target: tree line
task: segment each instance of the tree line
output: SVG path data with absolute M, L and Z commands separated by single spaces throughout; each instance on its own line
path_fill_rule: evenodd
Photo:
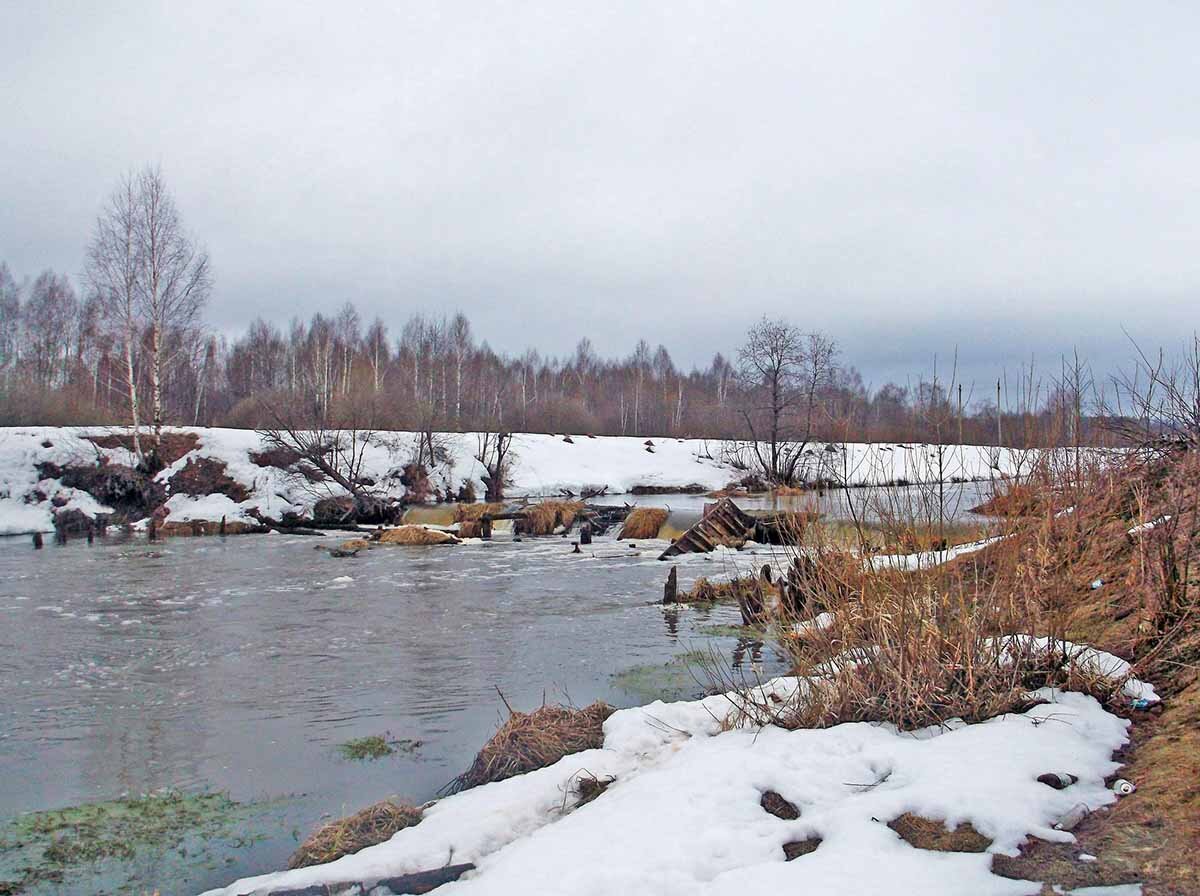
M 667 347 L 639 340 L 625 357 L 602 357 L 585 336 L 565 355 L 544 355 L 532 348 L 516 356 L 495 351 L 463 315 L 412 311 L 395 330 L 381 316 L 366 321 L 351 303 L 283 323 L 257 318 L 235 339 L 219 335 L 205 325 L 202 312 L 214 286 L 208 256 L 188 231 L 160 172 L 149 168 L 122 179 L 97 218 L 78 277 L 48 270 L 21 281 L 0 261 L 0 424 L 132 423 L 152 440 L 164 424 L 269 428 L 285 407 L 290 419 L 324 427 L 351 420 L 356 427 L 424 431 L 519 431 L 745 439 L 761 446 L 760 466 L 785 481 L 799 451 L 812 440 L 951 441 L 981 444 L 1043 442 L 1051 430 L 1064 439 L 1094 440 L 1099 432 L 1086 395 L 1090 378 L 1076 360 L 1072 382 L 1066 367 L 1043 388 L 1031 372 L 981 397 L 949 377 L 925 376 L 909 384 L 888 383 L 872 389 L 830 336 L 805 332 L 786 321 L 765 319 L 751 326 L 741 346 L 687 371 L 675 363 Z

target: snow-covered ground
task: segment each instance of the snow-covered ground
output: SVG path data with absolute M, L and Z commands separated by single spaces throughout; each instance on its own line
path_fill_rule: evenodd
M 624 494 L 639 485 L 668 487 L 696 484 L 715 490 L 744 475 L 730 463 L 721 441 L 662 438 L 624 437 L 602 437 L 520 434 L 513 438 L 511 482 L 505 493 L 510 497 L 556 495 L 565 489 L 578 494 L 588 487 L 607 487 L 609 494 Z M 55 496 L 64 508 L 78 508 L 90 514 L 105 511 L 85 492 L 64 488 L 58 480 L 40 478 L 35 465 L 46 461 L 61 465 L 95 462 L 101 455 L 116 463 L 131 464 L 130 452 L 121 448 L 101 449 L 83 436 L 122 433 L 115 428 L 0 427 L 0 535 L 51 530 Z M 839 477 L 855 484 L 932 481 L 940 474 L 947 479 L 981 479 L 1013 473 L 1028 459 L 1027 453 L 971 446 L 939 449 L 924 445 L 816 443 L 810 450 L 809 476 Z M 258 434 L 249 430 L 186 428 L 171 431 L 197 433 L 198 446 L 157 476 L 164 484 L 193 457 L 209 457 L 226 463 L 228 474 L 248 489 L 250 498 L 238 504 L 222 496 L 169 496 L 170 520 L 245 520 L 252 507 L 273 518 L 288 509 L 303 513 L 328 492 L 316 492 L 278 470 L 253 464 L 250 454 L 263 448 Z M 398 496 L 405 490 L 392 475 L 407 461 L 415 438 L 411 433 L 383 432 L 373 435 L 366 449 L 363 473 L 376 479 L 386 493 Z M 448 461 L 432 473 L 435 483 L 456 486 L 468 478 L 482 495 L 475 433 L 445 435 Z
M 866 894 L 1034 894 L 1041 885 L 991 875 L 989 853 L 1013 854 L 1030 837 L 1071 843 L 1072 834 L 1054 829 L 1055 822 L 1080 802 L 1095 812 L 1116 799 L 1103 780 L 1117 769 L 1112 752 L 1126 742 L 1129 723 L 1107 712 L 1090 696 L 1044 689 L 1037 694 L 1052 702 L 976 725 L 954 724 L 905 734 L 881 724 L 853 723 L 822 730 L 732 728 L 726 722 L 735 704 L 727 695 L 618 711 L 606 722 L 603 748 L 570 755 L 547 768 L 461 793 L 430 805 L 422 821 L 388 841 L 332 863 L 241 880 L 209 896 L 231 896 L 354 881 L 370 881 L 466 861 L 478 869 L 436 891 L 445 894 L 705 894 L 759 892 Z M 955 826 L 967 822 L 993 841 L 987 853 L 950 853 L 921 850 L 904 842 L 886 823 L 907 812 Z M 600 797 L 580 807 L 572 792 L 580 775 L 616 779 Z M 760 800 L 766 790 L 776 791 L 800 810 L 799 819 L 785 822 L 761 809 Z M 784 677 L 762 687 L 784 700 L 803 693 L 805 680 Z M 783 844 L 811 838 L 822 840 L 814 852 L 785 862 Z M 1046 772 L 1066 772 L 1080 780 L 1062 791 L 1036 781 Z

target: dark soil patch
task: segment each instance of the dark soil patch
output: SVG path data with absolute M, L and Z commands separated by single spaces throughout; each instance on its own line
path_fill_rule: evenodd
M 232 500 L 239 503 L 247 499 L 249 494 L 245 487 L 228 475 L 226 464 L 222 461 L 204 457 L 190 459 L 184 467 L 173 475 L 169 481 L 171 493 L 195 496 L 205 496 L 215 494 L 224 494 Z
M 250 461 L 259 467 L 286 470 L 301 459 L 301 455 L 296 451 L 283 446 L 277 446 L 258 451 L 251 451 L 248 455 Z
M 116 522 L 132 521 L 144 518 L 164 503 L 167 494 L 164 486 L 142 471 L 123 465 L 104 462 L 98 465 L 73 465 L 61 467 L 51 463 L 38 464 L 38 473 L 43 478 L 58 478 L 64 486 L 85 491 L 101 503 L 113 508 Z
M 769 790 L 763 793 L 760 802 L 761 807 L 770 814 L 784 820 L 796 820 L 801 816 L 798 808 L 775 791 Z
M 783 849 L 786 861 L 791 861 L 815 851 L 821 844 L 823 838 L 817 837 L 810 837 L 803 840 L 793 841 L 783 844 Z
M 941 820 L 930 820 L 908 812 L 889 822 L 888 826 L 904 840 L 915 848 L 947 852 L 985 852 L 991 844 L 991 840 L 981 834 L 969 823 L 959 824 L 952 832 Z
M 153 436 L 147 433 L 139 438 L 144 453 L 149 454 L 153 451 L 161 465 L 160 469 L 171 465 L 196 448 L 199 443 L 199 437 L 197 433 L 186 432 L 182 433 L 164 433 L 156 445 Z M 107 449 L 123 448 L 132 451 L 134 447 L 132 434 L 106 434 L 104 435 L 86 435 L 82 437 L 99 447 Z

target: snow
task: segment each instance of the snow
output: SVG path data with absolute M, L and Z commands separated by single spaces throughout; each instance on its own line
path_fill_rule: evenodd
M 936 566 L 961 556 L 977 552 L 1003 539 L 1006 536 L 995 536 L 976 541 L 952 546 L 946 550 L 922 552 L 902 555 L 872 555 L 870 561 L 873 569 L 888 568 L 904 571 L 912 571 Z
M 462 862 L 475 862 L 477 870 L 437 891 L 448 896 L 498 894 L 742 894 L 749 891 L 837 894 L 1034 894 L 1041 886 L 991 875 L 989 854 L 924 852 L 903 842 L 885 823 L 909 811 L 953 826 L 968 822 L 993 841 L 989 851 L 1013 855 L 1028 837 L 1073 843 L 1073 835 L 1053 829 L 1056 820 L 1079 801 L 1095 810 L 1116 800 L 1103 779 L 1119 767 L 1110 757 L 1127 739 L 1128 722 L 1108 713 L 1092 697 L 1046 689 L 1035 693 L 1052 702 L 978 724 L 955 723 L 905 734 L 883 724 L 852 723 L 821 730 L 729 727 L 725 722 L 734 704 L 728 694 L 679 703 L 656 703 L 615 713 L 606 723 L 604 747 L 571 755 L 550 767 L 443 799 L 428 807 L 423 820 L 384 843 L 328 864 L 250 878 L 209 893 L 222 896 L 387 877 Z M 598 799 L 576 808 L 572 782 L 584 774 L 616 779 Z M 785 822 L 763 811 L 758 800 L 770 788 L 800 808 L 800 819 Z M 815 852 L 785 863 L 782 844 L 816 836 L 823 840 Z M 1061 792 L 1038 783 L 1035 777 L 1048 771 L 1068 771 L 1080 780 Z M 784 698 L 802 692 L 804 681 L 778 678 L 763 688 Z
M 1159 525 L 1170 521 L 1171 515 L 1165 515 L 1157 519 L 1139 524 L 1132 527 L 1127 530 L 1127 534 L 1131 536 L 1138 535 L 1144 532 L 1151 531 Z
M 626 494 L 636 485 L 665 486 L 699 485 L 714 491 L 745 474 L 730 463 L 727 445 L 719 441 L 651 437 L 654 451 L 648 451 L 645 437 L 594 437 L 574 435 L 569 443 L 560 435 L 518 434 L 513 437 L 509 497 L 557 495 L 566 490 L 578 495 L 587 487 L 607 487 L 609 494 Z M 126 430 L 112 427 L 0 427 L 0 535 L 52 530 L 55 495 L 90 515 L 108 511 L 83 492 L 64 488 L 57 479 L 39 480 L 36 465 L 48 461 L 59 465 L 91 463 L 102 457 L 113 463 L 132 465 L 131 452 L 122 448 L 100 449 L 85 436 L 121 434 Z M 156 476 L 164 485 L 193 458 L 208 457 L 225 463 L 229 475 L 248 489 L 250 497 L 243 502 L 172 495 L 167 505 L 174 520 L 248 520 L 251 508 L 275 518 L 285 511 L 305 512 L 324 494 L 338 494 L 337 487 L 317 492 L 279 470 L 254 464 L 249 455 L 263 448 L 261 437 L 255 431 L 217 428 L 173 428 L 169 431 L 196 433 L 198 446 Z M 920 445 L 816 443 L 809 449 L 807 475 L 840 478 L 855 484 L 932 481 L 938 477 L 979 480 L 1018 472 L 1028 454 L 979 446 L 941 448 Z M 374 432 L 364 451 L 363 473 L 374 478 L 388 495 L 399 496 L 404 490 L 395 474 L 407 460 L 415 435 L 403 432 Z M 448 462 L 431 472 L 435 484 L 457 488 L 464 478 L 472 479 L 479 493 L 483 492 L 476 433 L 445 433 Z

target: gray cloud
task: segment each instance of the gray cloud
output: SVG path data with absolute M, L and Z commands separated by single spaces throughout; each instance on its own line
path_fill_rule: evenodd
M 605 353 L 627 352 L 639 336 L 665 343 L 679 361 L 703 364 L 761 314 L 784 314 L 835 335 L 873 383 L 915 372 L 958 349 L 964 376 L 982 382 L 1034 355 L 1049 362 L 1076 344 L 1104 368 L 1129 354 L 1121 326 L 1150 343 L 1173 342 L 1195 326 L 1191 308 L 1200 282 L 1200 59 L 1193 46 L 1200 13 L 1192 5 L 917 3 L 910 4 L 446 3 L 335 6 L 150 3 L 10 7 L 0 34 L 0 255 L 20 274 L 48 267 L 77 272 L 96 210 L 124 169 L 160 163 L 191 227 L 211 251 L 218 280 L 209 320 L 233 332 L 258 313 L 277 320 L 353 300 L 367 317 L 379 312 L 395 329 L 411 311 L 464 310 L 498 349 L 563 351 L 585 334 Z

